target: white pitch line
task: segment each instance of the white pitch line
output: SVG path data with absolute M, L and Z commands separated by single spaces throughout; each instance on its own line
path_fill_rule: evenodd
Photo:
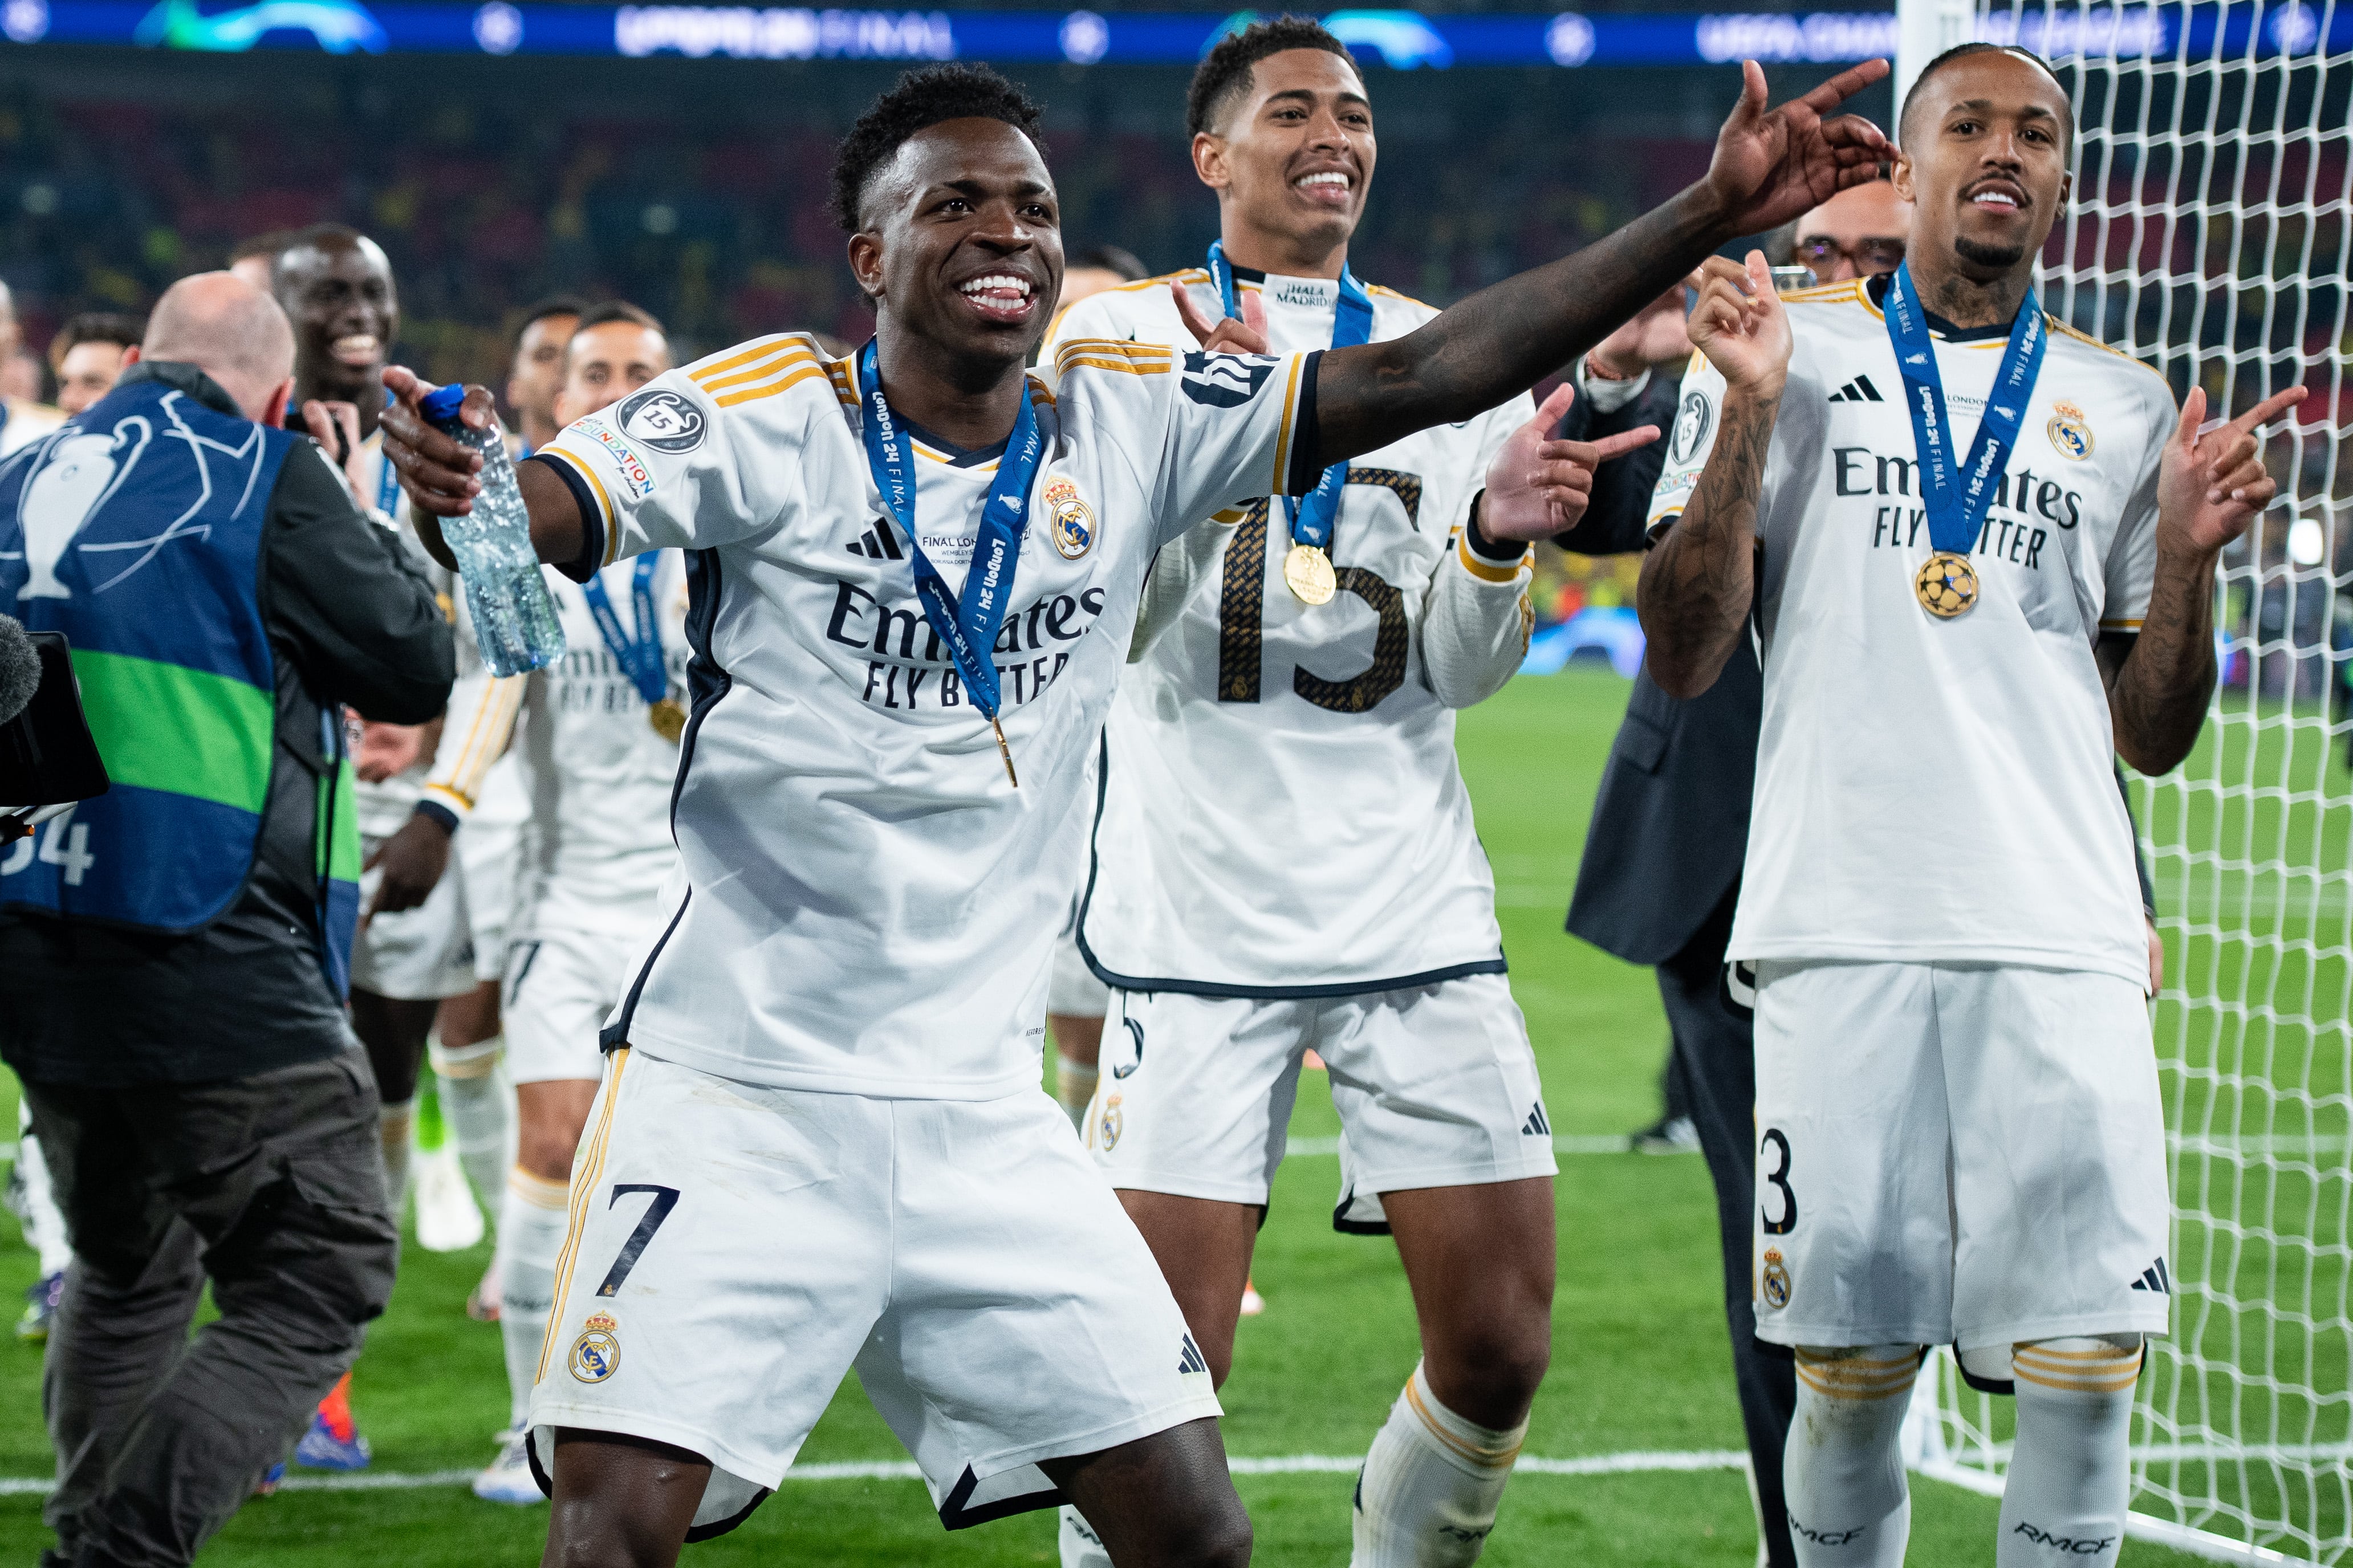
M 1744 1452 L 1727 1451 L 1632 1452 L 1560 1458 L 1521 1457 L 1514 1468 L 1533 1475 L 1585 1476 L 1739 1469 L 1748 1462 Z M 348 1492 L 424 1489 L 466 1485 L 478 1474 L 474 1469 L 448 1469 L 419 1473 L 379 1472 L 311 1476 L 289 1474 L 280 1486 L 285 1491 Z M 922 1480 L 923 1472 L 913 1461 L 797 1463 L 786 1474 L 786 1481 Z M 1229 1470 L 1235 1475 L 1353 1474 L 1363 1465 L 1362 1457 L 1297 1455 L 1271 1457 L 1229 1457 Z M 45 1496 L 54 1489 L 55 1480 L 44 1478 L 0 1478 L 0 1496 Z

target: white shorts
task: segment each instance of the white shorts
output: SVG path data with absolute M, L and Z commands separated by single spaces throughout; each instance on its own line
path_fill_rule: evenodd
M 1056 942 L 1050 979 L 1048 1011 L 1051 1016 L 1103 1018 L 1109 1006 L 1109 987 L 1093 973 L 1080 951 L 1074 935 L 1067 931 Z
M 2140 987 L 2111 974 L 1977 964 L 1767 962 L 1757 964 L 1756 1334 L 1773 1343 L 1827 1347 L 1951 1342 L 1963 1351 L 2056 1337 L 2168 1330 L 2172 1277 L 2166 1258 L 2170 1214 L 2161 1103 L 2147 1007 Z
M 599 1031 L 638 972 L 652 936 L 639 930 L 604 931 L 535 926 L 512 943 L 501 1005 L 509 1079 L 516 1084 L 556 1080 L 596 1080 L 604 1075 Z
M 687 1448 L 714 1465 L 689 1540 L 705 1539 L 738 1524 L 780 1480 L 846 1373 L 854 1366 L 868 1395 L 923 1469 L 944 1524 L 952 1529 L 1064 1500 L 1035 1463 L 1095 1452 L 1220 1413 L 1208 1369 L 1148 1248 L 1074 1141 L 1063 1113 L 1037 1089 L 987 1101 L 890 1100 L 745 1085 L 630 1050 L 612 1054 L 593 1126 L 575 1164 L 570 1221 L 532 1405 L 533 1463 L 543 1468 L 559 1426 L 625 1433 Z
M 1491 1184 L 1557 1173 L 1550 1127 L 1524 1017 L 1503 974 L 1477 974 L 1401 990 L 1338 998 L 1269 999 L 1114 991 L 1084 1139 L 1114 1186 L 1262 1206 L 1284 1152 L 1303 1054 L 1312 1047 L 1324 1061 L 1344 1131 L 1336 1229 L 1377 1234 L 1388 1229 L 1377 1194 L 1396 1190 Z
M 434 1001 L 468 993 L 476 986 L 476 952 L 462 866 L 454 847 L 448 865 L 425 901 L 412 910 L 375 914 L 357 930 L 352 953 L 351 980 L 352 988 L 395 1000 Z M 364 870 L 360 886 L 361 910 L 373 904 L 381 879 L 380 868 Z M 364 840 L 364 858 L 373 856 L 383 840 Z

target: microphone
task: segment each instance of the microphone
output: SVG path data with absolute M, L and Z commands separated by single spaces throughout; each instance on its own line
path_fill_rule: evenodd
M 30 703 L 41 682 L 41 659 L 22 622 L 0 614 L 0 725 L 16 719 Z

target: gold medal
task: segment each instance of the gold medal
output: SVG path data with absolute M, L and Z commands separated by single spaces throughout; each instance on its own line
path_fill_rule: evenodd
M 1285 583 L 1294 596 L 1309 605 L 1322 605 L 1335 596 L 1336 582 L 1334 567 L 1324 550 L 1309 544 L 1295 543 L 1285 556 L 1282 569 Z
M 1924 608 L 1940 619 L 1953 619 L 1971 610 L 1979 596 L 1979 576 L 1967 555 L 1939 550 L 1932 553 L 1915 576 L 1915 594 Z
M 674 698 L 667 695 L 649 705 L 648 717 L 650 727 L 665 740 L 674 744 L 679 744 L 689 716 L 686 708 Z

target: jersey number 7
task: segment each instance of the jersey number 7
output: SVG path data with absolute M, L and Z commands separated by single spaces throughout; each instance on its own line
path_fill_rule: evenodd
M 613 1297 L 638 1263 L 647 1246 L 677 1204 L 681 1195 L 678 1189 L 653 1184 L 626 1184 L 614 1185 L 608 1208 L 626 1194 L 647 1193 L 653 1197 L 595 1293 L 600 1297 Z

